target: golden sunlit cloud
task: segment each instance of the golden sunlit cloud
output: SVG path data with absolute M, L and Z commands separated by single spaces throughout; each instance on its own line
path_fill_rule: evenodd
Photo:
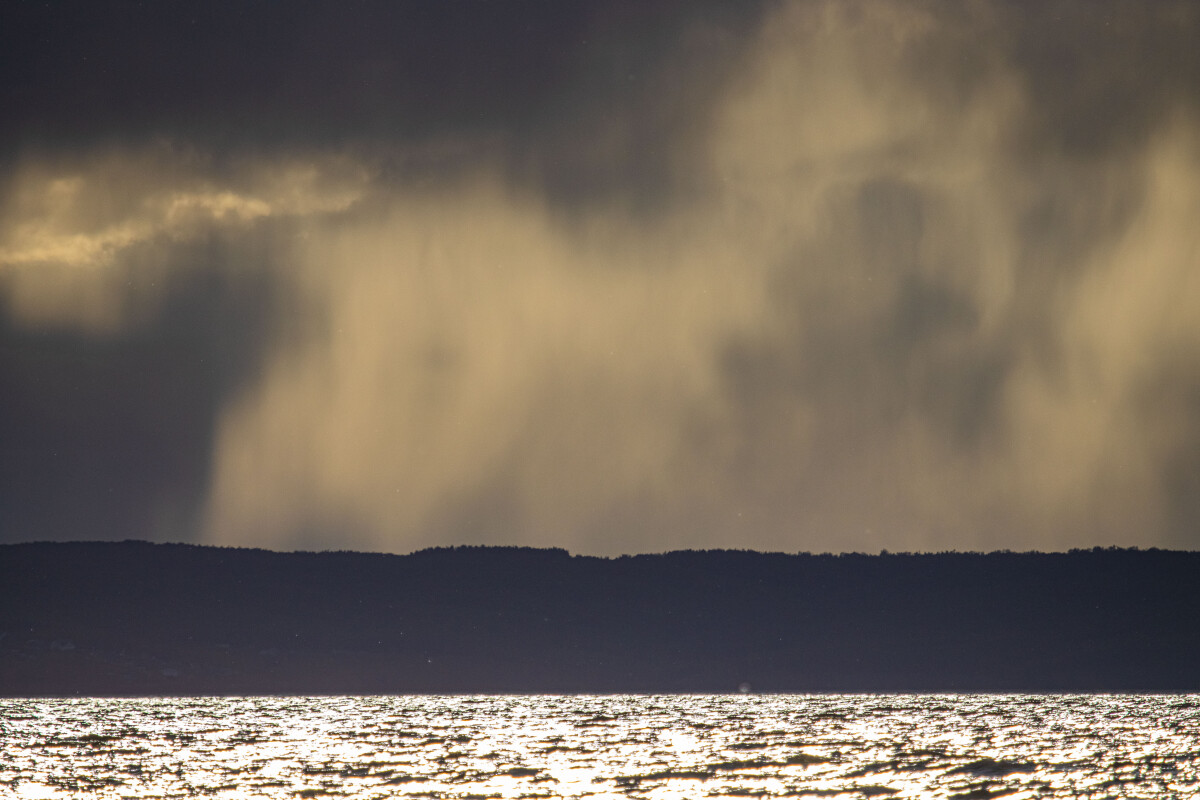
M 1057 362 L 1051 367 L 1030 363 L 1011 381 L 1007 397 L 1015 423 L 1013 446 L 1023 501 L 1034 508 L 1048 534 L 1062 525 L 1078 525 L 1081 517 L 1095 531 L 1127 532 L 1177 526 L 1182 521 L 1170 519 L 1170 498 L 1164 496 L 1162 465 L 1176 447 L 1188 440 L 1195 408 L 1177 407 L 1176 391 L 1164 390 L 1163 381 L 1178 381 L 1177 392 L 1190 392 L 1185 365 L 1200 353 L 1200 232 L 1194 223 L 1200 212 L 1200 128 L 1193 117 L 1172 118 L 1138 159 L 1140 191 L 1145 195 L 1139 212 L 1109 246 L 1096 253 L 1086 272 L 1055 304 Z
M 132 260 L 165 261 L 170 245 L 191 240 L 215 228 L 248 225 L 267 218 L 311 216 L 343 211 L 362 197 L 368 172 L 343 158 L 331 157 L 238 165 L 232 185 L 221 185 L 203 158 L 163 148 L 140 155 L 126 152 L 100 154 L 83 164 L 62 165 L 28 162 L 15 176 L 0 227 L 0 276 L 8 285 L 8 305 L 15 319 L 30 325 L 78 326 L 99 331 L 120 329 L 130 315 L 128 263 Z M 136 254 L 137 248 L 150 248 L 151 254 Z
M 505 193 L 494 181 L 485 180 L 393 201 L 385 212 L 364 223 L 312 230 L 297 253 L 305 283 L 328 315 L 323 331 L 272 364 L 259 388 L 232 408 L 222 424 L 210 527 L 217 541 L 241 541 L 248 536 L 283 543 L 310 520 L 344 528 L 380 548 L 434 534 L 440 525 L 463 526 L 459 536 L 518 535 L 545 544 L 582 527 L 614 503 L 647 492 L 667 502 L 676 482 L 696 469 L 685 461 L 687 422 L 713 416 L 720 396 L 711 352 L 732 331 L 752 325 L 762 304 L 761 281 L 734 259 L 739 254 L 706 237 L 680 252 L 678 233 L 617 231 L 616 245 L 592 248 L 555 228 L 536 201 Z M 477 518 L 453 519 L 474 492 L 504 492 L 503 508 L 481 509 Z

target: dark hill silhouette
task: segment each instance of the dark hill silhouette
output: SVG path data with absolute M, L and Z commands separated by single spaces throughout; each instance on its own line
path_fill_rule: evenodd
M 1200 553 L 1106 549 L 1054 554 L 790 555 L 735 551 L 693 551 L 604 559 L 530 548 L 442 548 L 401 556 L 344 552 L 304 553 L 123 542 L 0 545 L 0 694 L 9 696 L 207 694 L 543 692 L 728 692 L 748 683 L 755 691 L 1200 691 Z

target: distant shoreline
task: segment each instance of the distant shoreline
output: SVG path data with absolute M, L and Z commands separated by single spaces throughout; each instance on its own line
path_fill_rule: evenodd
M 1200 552 L 1108 548 L 1054 553 L 989 553 L 793 555 L 747 551 L 689 551 L 610 558 L 571 555 L 562 549 L 472 547 L 425 550 L 403 556 L 346 552 L 302 553 L 128 541 L 0 545 L 0 696 L 208 696 L 426 694 L 662 694 L 757 693 L 1179 693 L 1200 689 Z

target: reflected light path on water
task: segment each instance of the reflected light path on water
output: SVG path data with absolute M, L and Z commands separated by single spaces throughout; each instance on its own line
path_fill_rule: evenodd
M 687 695 L 683 696 L 455 696 L 0 700 L 0 796 L 24 798 L 107 797 L 117 798 L 254 797 L 596 798 L 799 797 L 871 798 L 1178 797 L 1200 793 L 1200 696 L 976 695 Z

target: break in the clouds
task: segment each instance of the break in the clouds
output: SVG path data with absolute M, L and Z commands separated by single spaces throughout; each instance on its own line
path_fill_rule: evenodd
M 42 100 L 3 130 L 9 149 L 0 222 L 0 298 L 3 302 L 3 536 L 9 539 L 143 536 L 278 547 L 349 547 L 404 551 L 431 544 L 520 543 L 611 553 L 705 546 L 808 550 L 1062 548 L 1102 543 L 1194 547 L 1200 515 L 1200 123 L 1200 12 L 1194 4 L 976 4 L 791 2 L 738 12 L 689 5 L 561 11 L 513 6 L 500 28 L 472 16 L 490 3 L 389 20 L 409 49 L 391 49 L 377 19 L 284 27 L 278 56 L 230 56 L 247 80 L 222 88 L 225 66 L 191 95 L 151 101 L 112 88 L 128 119 L 73 120 Z M 86 104 L 104 80 L 90 73 L 60 87 L 15 81 L 14 97 L 53 90 Z M 443 44 L 412 44 L 421 24 Z M 116 72 L 139 61 L 108 54 Z

